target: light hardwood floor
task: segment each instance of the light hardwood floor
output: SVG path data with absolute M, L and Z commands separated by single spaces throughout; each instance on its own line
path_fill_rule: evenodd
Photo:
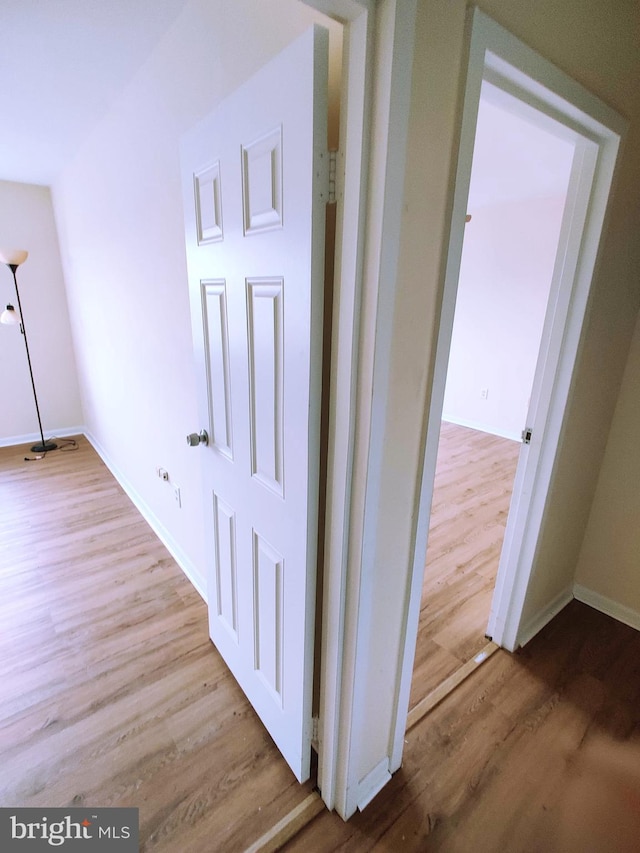
M 244 850 L 308 796 L 309 786 L 299 787 L 207 638 L 206 607 L 83 438 L 76 453 L 55 452 L 40 462 L 24 463 L 21 450 L 0 448 L 0 805 L 123 805 L 140 807 L 142 850 L 181 853 L 229 853 Z M 498 652 L 407 733 L 404 766 L 365 811 L 345 824 L 337 815 L 323 811 L 284 848 L 291 851 L 443 851 L 447 853 L 560 853 L 554 833 L 575 760 L 599 732 L 624 744 L 640 740 L 640 634 L 574 601 L 518 655 Z
M 306 798 L 311 786 L 299 786 L 208 638 L 206 605 L 83 438 L 76 452 L 55 451 L 39 462 L 24 462 L 25 448 L 0 448 L 0 806 L 131 806 L 140 808 L 142 851 L 241 851 Z
M 485 635 L 520 447 L 518 442 L 444 422 L 442 426 L 438 453 L 416 653 L 410 703 L 411 707 L 479 652 L 487 642 Z
M 425 853 L 615 853 L 633 851 L 638 847 L 618 846 L 613 834 L 617 828 L 609 824 L 610 837 L 597 845 L 588 840 L 609 820 L 605 779 L 597 768 L 581 766 L 581 759 L 600 738 L 617 746 L 636 763 L 636 788 L 613 793 L 614 800 L 636 827 L 635 839 L 640 838 L 637 773 L 640 769 L 640 633 L 574 601 L 520 652 L 512 655 L 500 649 L 406 735 L 403 766 L 365 810 L 346 823 L 325 810 L 283 848 L 289 853 L 350 853 L 406 851 Z M 571 808 L 579 782 L 591 782 L 597 791 L 586 806 Z M 559 828 L 566 827 L 570 818 L 589 833 L 580 843 L 574 833 L 561 841 Z

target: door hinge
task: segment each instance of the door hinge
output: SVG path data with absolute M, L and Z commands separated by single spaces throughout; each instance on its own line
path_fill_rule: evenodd
M 319 730 L 319 717 L 313 715 L 311 722 L 311 742 L 314 749 L 318 752 Z
M 528 445 L 531 443 L 532 433 L 532 428 L 526 427 L 522 432 L 522 442 Z
M 329 150 L 329 180 L 328 203 L 333 204 L 337 202 L 337 162 L 338 154 L 337 150 Z

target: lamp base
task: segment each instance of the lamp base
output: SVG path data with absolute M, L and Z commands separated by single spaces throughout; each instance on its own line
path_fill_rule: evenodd
M 31 452 L 36 453 L 43 453 L 55 450 L 58 445 L 53 442 L 45 441 L 47 442 L 37 444 L 31 447 Z

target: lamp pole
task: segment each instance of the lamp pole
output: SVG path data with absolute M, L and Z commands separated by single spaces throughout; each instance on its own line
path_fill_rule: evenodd
M 41 444 L 36 444 L 31 447 L 31 452 L 40 453 L 55 450 L 58 445 L 50 441 L 45 441 L 43 431 L 32 368 L 24 319 L 24 315 L 22 311 L 16 273 L 18 263 L 6 263 L 12 272 L 21 322 L 20 329 L 24 339 L 30 376 L 34 399 L 38 422 L 41 440 Z

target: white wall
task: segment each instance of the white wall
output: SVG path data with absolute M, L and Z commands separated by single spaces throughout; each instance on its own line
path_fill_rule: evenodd
M 50 192 L 48 187 L 4 181 L 0 181 L 0 245 L 6 248 L 24 248 L 30 252 L 26 262 L 18 268 L 17 277 L 42 423 L 45 437 L 79 430 L 83 422 L 69 323 L 66 298 Z M 24 341 L 17 326 L 0 326 L 0 360 L 2 404 L 0 408 L 0 445 L 10 445 L 30 441 L 40 436 Z M 18 309 L 11 271 L 0 264 L 0 311 L 9 303 Z
M 179 137 L 214 107 L 216 103 L 320 16 L 293 0 L 191 0 L 163 39 L 53 187 L 86 422 L 92 439 L 147 514 L 199 588 L 204 589 L 204 515 L 199 450 L 186 447 L 185 434 L 202 428 L 197 409 L 188 298 L 179 161 Z M 182 509 L 174 502 L 172 489 L 155 475 L 155 466 L 163 466 L 182 491 Z
M 473 218 L 466 226 L 442 418 L 519 441 L 526 420 L 557 246 L 573 151 L 573 145 L 483 99 L 480 104 L 468 209 Z
M 396 711 L 388 673 L 401 657 L 405 625 L 396 615 L 404 606 L 413 569 L 416 496 L 420 489 L 421 448 L 432 387 L 434 360 L 448 244 L 447 232 L 459 139 L 460 86 L 465 72 L 466 0 L 419 0 L 417 21 L 400 267 L 393 307 L 393 342 L 389 366 L 383 456 L 377 504 L 374 558 L 366 570 L 374 581 L 367 612 L 373 614 L 368 642 L 384 652 L 365 673 L 369 703 L 363 703 L 360 738 L 371 754 L 387 755 Z M 640 301 L 640 89 L 636 84 L 640 70 L 640 55 L 634 40 L 640 11 L 635 3 L 616 4 L 615 12 L 599 0 L 536 0 L 478 0 L 481 9 L 630 120 L 632 127 L 623 147 L 593 289 L 545 519 L 524 614 L 525 621 L 546 610 L 556 597 L 572 585 Z M 615 502 L 618 518 L 626 511 L 622 501 Z M 371 706 L 376 708 L 375 726 L 369 724 Z M 630 449 L 636 459 L 640 453 L 637 442 Z M 640 367 L 632 373 L 638 388 Z M 624 535 L 630 544 L 633 534 L 627 529 Z M 607 564 L 600 571 L 619 571 Z
M 638 449 L 638 428 L 640 424 L 640 319 L 636 329 L 612 426 L 575 578 L 577 585 L 576 596 L 622 620 L 640 629 L 640 453 Z
M 564 203 L 564 197 L 545 199 L 529 199 L 470 209 L 473 218 L 466 228 L 444 403 L 443 419 L 509 438 L 518 439 L 525 424 L 544 320 Z M 482 390 L 489 392 L 482 398 Z

